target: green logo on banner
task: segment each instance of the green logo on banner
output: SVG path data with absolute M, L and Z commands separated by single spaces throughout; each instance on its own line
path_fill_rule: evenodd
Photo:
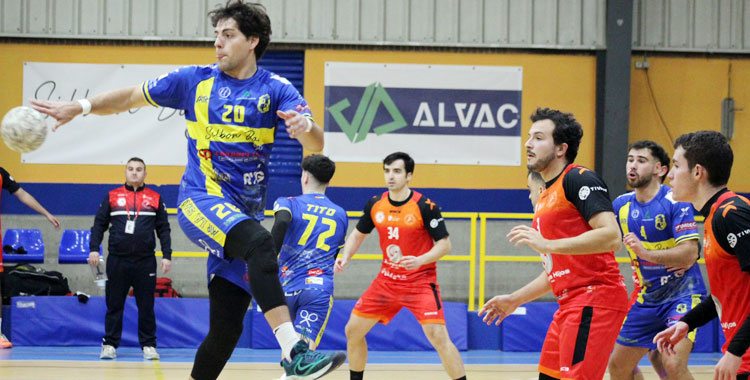
M 378 136 L 398 130 L 407 126 L 406 121 L 389 95 L 380 83 L 373 83 L 366 88 L 358 105 L 353 119 L 350 121 L 344 117 L 343 112 L 351 105 L 348 99 L 344 99 L 328 107 L 328 110 L 333 118 L 351 142 L 356 143 L 363 141 L 371 130 L 375 132 Z M 374 127 L 372 125 L 381 103 L 392 118 L 391 122 Z

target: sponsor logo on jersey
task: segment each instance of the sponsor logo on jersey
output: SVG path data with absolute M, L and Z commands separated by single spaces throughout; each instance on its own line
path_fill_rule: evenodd
M 196 103 L 208 103 L 209 99 L 209 96 L 203 95 L 199 96 L 198 96 L 196 100 Z
M 213 176 L 210 178 L 216 182 L 229 182 L 231 179 L 230 174 L 226 173 L 215 170 L 214 169 Z
M 126 204 L 127 203 L 125 198 L 121 197 L 119 197 L 116 202 L 117 202 L 117 205 L 121 207 L 124 207 Z
M 245 185 L 255 185 L 261 183 L 265 178 L 265 173 L 261 170 L 245 173 L 243 175 L 243 180 Z
M 307 273 L 310 276 L 319 276 L 323 274 L 325 272 L 321 269 L 317 268 L 312 268 L 314 269 L 309 269 Z
M 245 91 L 235 99 L 240 100 L 251 100 L 256 99 L 250 95 L 252 94 L 247 90 L 245 90 Z
M 631 213 L 631 217 L 634 219 L 637 219 L 639 217 L 640 213 L 638 209 L 633 209 Z
M 323 285 L 324 279 L 323 277 L 308 277 L 305 279 L 305 283 L 309 285 Z
M 734 322 L 725 322 L 721 324 L 723 330 L 731 329 L 736 327 L 738 323 Z
M 679 217 L 682 217 L 687 216 L 690 210 L 690 206 L 686 207 L 684 207 L 680 209 L 680 213 Z
M 437 228 L 440 222 L 443 221 L 443 218 L 439 218 L 441 219 L 432 219 L 429 224 L 431 228 L 435 229 L 436 228 Z
M 228 98 L 231 94 L 231 89 L 228 87 L 223 87 L 219 89 L 218 94 L 221 98 Z
M 727 236 L 727 240 L 731 248 L 734 248 L 736 245 L 738 241 L 738 240 L 737 236 L 733 233 L 729 233 Z
M 675 231 L 678 233 L 689 230 L 694 230 L 698 227 L 697 226 L 696 222 L 692 221 L 694 222 L 688 222 L 679 224 L 675 227 Z
M 591 193 L 591 189 L 587 186 L 584 186 L 579 189 L 578 196 L 580 200 L 586 200 L 590 194 Z
M 198 155 L 203 159 L 215 159 L 218 161 L 247 162 L 251 161 L 256 160 L 261 157 L 260 152 L 235 152 L 219 151 L 207 149 L 198 149 Z
M 402 256 L 402 252 L 401 248 L 397 245 L 395 244 L 391 244 L 386 248 L 386 252 L 389 260 L 390 261 L 394 263 L 398 263 L 401 260 Z
M 405 224 L 408 225 L 412 225 L 416 223 L 416 218 L 413 214 L 409 214 L 405 216 Z

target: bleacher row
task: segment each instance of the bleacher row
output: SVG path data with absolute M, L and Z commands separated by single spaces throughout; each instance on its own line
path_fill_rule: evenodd
M 3 238 L 3 262 L 8 263 L 44 263 L 45 246 L 42 235 L 41 230 L 37 229 L 8 229 Z M 59 255 L 58 262 L 61 264 L 79 264 L 86 263 L 91 251 L 89 250 L 90 234 L 90 230 L 65 230 L 62 235 L 59 250 Z M 102 248 L 100 244 L 99 250 L 100 256 L 102 253 Z

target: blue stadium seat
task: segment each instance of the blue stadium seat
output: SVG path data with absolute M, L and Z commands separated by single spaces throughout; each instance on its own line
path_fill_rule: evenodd
M 90 230 L 64 230 L 59 247 L 59 257 L 58 262 L 61 264 L 83 264 L 87 262 L 90 252 L 89 248 L 90 236 Z M 98 250 L 101 256 L 101 244 Z
M 43 263 L 45 248 L 41 231 L 38 229 L 8 229 L 5 234 L 3 240 L 3 262 L 16 263 Z M 18 253 L 23 251 L 27 253 Z

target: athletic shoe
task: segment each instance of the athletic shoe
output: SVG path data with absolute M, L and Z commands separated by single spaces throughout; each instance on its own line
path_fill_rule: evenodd
M 293 348 L 291 355 L 292 359 L 290 362 L 285 359 L 281 361 L 281 365 L 284 369 L 285 373 L 280 380 L 311 380 L 320 378 L 336 369 L 345 361 L 346 357 L 344 352 L 338 352 L 327 354 L 309 350 L 307 343 L 303 341 L 299 341 Z
M 102 349 L 100 355 L 100 359 L 115 359 L 116 357 L 116 349 L 115 347 L 110 345 L 102 344 Z
M 0 333 L 0 349 L 7 349 L 12 348 L 12 344 L 7 338 L 4 334 Z
M 160 356 L 156 351 L 155 347 L 149 346 L 144 346 L 142 350 L 143 350 L 143 358 L 147 360 L 159 360 Z

